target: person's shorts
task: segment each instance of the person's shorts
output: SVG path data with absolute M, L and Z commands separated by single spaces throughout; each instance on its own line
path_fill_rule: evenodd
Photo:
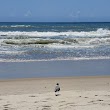
M 56 92 L 60 91 L 60 88 L 59 88 L 54 91 Z

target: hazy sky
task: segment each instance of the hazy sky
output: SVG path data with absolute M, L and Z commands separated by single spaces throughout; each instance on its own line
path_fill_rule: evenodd
M 110 21 L 110 0 L 0 0 L 0 22 L 5 21 L 26 21 L 47 22 L 73 22 L 90 21 Z

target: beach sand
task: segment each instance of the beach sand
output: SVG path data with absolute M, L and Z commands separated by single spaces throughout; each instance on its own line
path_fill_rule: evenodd
M 70 77 L 50 78 L 34 78 L 20 79 L 0 80 L 0 110 L 110 110 L 110 76 L 89 76 L 87 77 Z M 61 90 L 58 96 L 55 96 L 54 89 L 57 82 L 60 84 Z

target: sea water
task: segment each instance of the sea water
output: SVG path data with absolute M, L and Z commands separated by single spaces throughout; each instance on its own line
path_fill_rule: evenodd
M 0 61 L 36 61 L 43 60 L 41 61 L 50 60 L 69 60 L 96 59 L 110 59 L 110 24 L 109 22 L 105 23 L 97 23 L 99 22 L 91 23 L 70 23 L 72 22 L 66 23 L 61 22 L 53 23 L 47 23 L 27 22 L 1 22 L 0 25 Z

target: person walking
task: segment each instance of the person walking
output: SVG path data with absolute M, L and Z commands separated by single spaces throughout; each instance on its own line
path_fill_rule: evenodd
M 59 95 L 60 87 L 58 82 L 55 87 L 55 96 L 58 96 Z

